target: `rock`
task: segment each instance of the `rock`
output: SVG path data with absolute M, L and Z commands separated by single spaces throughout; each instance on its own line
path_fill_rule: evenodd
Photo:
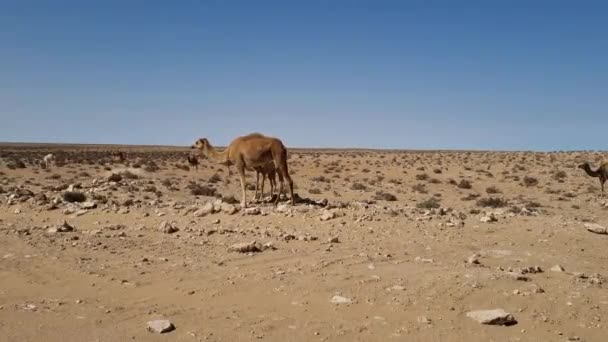
M 174 330 L 175 328 L 173 324 L 169 321 L 167 320 L 155 320 L 153 321 L 149 321 L 147 324 L 148 330 L 152 332 L 158 333 L 160 334 L 169 332 Z
M 418 323 L 423 324 L 430 324 L 432 323 L 430 319 L 425 316 L 421 316 L 417 317 L 417 319 Z
M 248 253 L 253 252 L 259 252 L 263 251 L 264 247 L 260 244 L 255 241 L 251 241 L 253 242 L 245 243 L 240 243 L 234 244 L 228 248 L 228 252 Z
M 238 210 L 234 205 L 227 203 L 222 202 L 220 206 L 222 212 L 223 212 L 230 215 L 234 214 L 239 211 Z
M 49 233 L 57 233 L 70 232 L 74 231 L 74 227 L 70 225 L 65 221 L 63 223 L 58 225 L 54 227 L 49 228 L 47 231 Z
M 479 259 L 479 255 L 475 254 L 473 254 L 467 259 L 467 263 L 472 264 L 480 264 Z
M 498 221 L 497 217 L 493 214 L 489 214 L 491 215 L 487 215 L 480 218 L 480 222 L 485 223 L 497 222 Z
M 120 214 L 128 214 L 130 212 L 128 208 L 124 208 L 124 207 L 120 209 L 119 209 L 117 213 Z
M 492 310 L 479 310 L 475 311 L 467 312 L 466 316 L 482 324 L 491 325 L 512 325 L 517 323 L 514 317 L 509 313 L 502 309 L 496 309 Z
M 514 272 L 508 272 L 509 276 L 514 280 L 519 281 L 529 281 L 530 279 L 530 278 L 520 273 Z
M 214 207 L 212 203 L 208 202 L 202 207 L 194 212 L 194 216 L 197 217 L 202 217 L 213 213 L 214 211 Z
M 351 304 L 352 302 L 353 301 L 349 298 L 344 297 L 342 296 L 336 295 L 332 297 L 330 302 L 333 304 Z
M 170 223 L 166 221 L 163 221 L 159 226 L 159 230 L 164 233 L 169 234 L 175 233 L 175 232 L 179 231 L 179 229 Z
M 321 216 L 320 215 L 320 220 L 323 221 L 327 221 L 335 218 L 336 217 L 336 213 L 328 210 L 323 210 L 323 212 Z
M 257 207 L 251 207 L 253 208 L 249 208 L 245 209 L 244 213 L 247 215 L 257 215 L 261 214 L 261 210 Z
M 20 214 L 21 213 L 21 209 L 20 208 L 16 208 L 14 211 L 14 214 Z
M 565 270 L 562 266 L 558 264 L 558 265 L 553 266 L 550 270 L 553 272 L 565 272 Z
M 88 202 L 84 202 L 79 206 L 83 209 L 93 209 L 97 207 L 97 204 L 94 202 L 90 201 Z
M 592 223 L 586 223 L 585 226 L 586 229 L 591 232 L 598 234 L 608 234 L 608 229 L 598 224 Z
M 339 243 L 340 241 L 338 237 L 330 237 L 329 239 L 328 237 L 328 242 L 331 243 Z
M 275 211 L 283 213 L 289 211 L 290 207 L 289 205 L 285 204 L 280 204 L 276 207 Z

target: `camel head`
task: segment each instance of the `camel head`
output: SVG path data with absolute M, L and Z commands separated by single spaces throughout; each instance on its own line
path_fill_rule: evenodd
M 210 146 L 209 141 L 205 138 L 200 138 L 194 142 L 194 144 L 190 147 L 193 149 L 197 149 L 204 150 Z
M 590 164 L 589 162 L 585 162 L 583 163 L 579 165 L 578 164 L 578 168 L 583 169 L 583 170 L 590 169 Z

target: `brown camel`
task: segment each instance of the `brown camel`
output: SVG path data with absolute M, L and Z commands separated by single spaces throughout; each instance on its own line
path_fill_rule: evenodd
M 265 166 L 261 167 L 255 167 L 256 175 L 256 185 L 254 199 L 264 199 L 264 193 L 265 179 L 268 178 L 270 183 L 270 194 L 271 198 L 273 198 L 276 185 L 276 179 L 277 171 L 275 167 L 274 162 L 268 162 Z M 260 175 L 262 176 L 261 181 L 261 188 L 259 198 L 258 195 L 258 188 Z M 283 179 L 282 174 L 279 174 L 279 178 L 282 183 Z
M 189 163 L 191 167 L 194 167 L 198 172 L 198 168 L 199 162 L 198 157 L 195 155 L 190 154 L 187 158 L 188 162 Z
M 279 187 L 279 193 L 274 203 L 276 206 L 284 189 L 284 180 L 287 181 L 291 197 L 291 204 L 295 206 L 295 201 L 293 193 L 293 182 L 288 172 L 287 157 L 287 150 L 280 139 L 265 136 L 258 133 L 248 135 L 236 138 L 221 152 L 216 151 L 206 138 L 199 138 L 191 147 L 198 149 L 209 158 L 221 164 L 228 166 L 235 165 L 239 174 L 242 191 L 242 197 L 241 206 L 246 208 L 246 185 L 245 170 L 263 167 L 270 163 L 273 163 L 279 175 L 280 184 Z
M 601 190 L 603 194 L 604 192 L 604 184 L 608 178 L 608 163 L 604 163 L 599 166 L 597 170 L 592 170 L 589 162 L 585 162 L 585 163 L 579 165 L 578 168 L 583 169 L 589 176 L 594 177 L 598 177 L 601 185 Z

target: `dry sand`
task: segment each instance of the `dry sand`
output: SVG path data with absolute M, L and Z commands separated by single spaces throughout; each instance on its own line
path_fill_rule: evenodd
M 310 204 L 287 205 L 251 204 L 261 210 L 259 215 L 195 212 L 216 198 L 192 195 L 209 191 L 241 200 L 237 176 L 203 158 L 200 171 L 185 170 L 187 149 L 123 147 L 129 157 L 125 164 L 112 161 L 102 146 L 0 146 L 0 341 L 392 341 L 608 341 L 608 284 L 608 236 L 587 231 L 585 224 L 595 223 L 608 228 L 608 201 L 600 196 L 599 182 L 575 167 L 579 162 L 608 160 L 606 153 L 409 152 L 391 151 L 291 151 L 289 163 L 298 194 Z M 471 310 L 504 309 L 518 321 L 510 326 L 483 325 L 466 316 Z M 97 207 L 83 210 L 81 203 L 67 203 L 61 198 L 70 184 Z M 163 335 L 147 331 L 147 322 L 158 319 L 168 319 L 176 329 Z M 59 165 L 46 170 L 35 164 L 49 151 L 57 153 Z M 228 250 L 233 244 L 254 242 L 261 251 L 241 253 Z M 107 176 L 130 169 L 135 176 L 111 183 Z M 54 232 L 63 220 L 76 229 L 71 232 Z M 440 208 L 428 209 L 417 207 L 433 204 L 432 197 Z M 26 168 L 13 168 L 16 160 L 24 161 Z M 557 264 L 566 269 L 562 273 L 551 270 Z M 178 231 L 166 233 L 169 226 Z

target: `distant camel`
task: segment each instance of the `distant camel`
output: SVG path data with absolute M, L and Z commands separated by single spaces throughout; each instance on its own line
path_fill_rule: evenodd
M 49 154 L 48 154 L 43 157 L 43 161 L 45 165 L 45 168 L 48 169 L 51 163 L 51 162 L 55 161 L 55 156 L 51 153 Z
M 284 180 L 287 180 L 291 197 L 291 204 L 295 206 L 295 201 L 293 193 L 293 182 L 288 172 L 287 157 L 287 151 L 281 140 L 276 138 L 264 136 L 258 133 L 255 133 L 250 135 L 239 137 L 235 139 L 221 152 L 216 151 L 206 138 L 199 138 L 191 147 L 198 149 L 209 158 L 214 160 L 226 166 L 235 165 L 239 174 L 242 191 L 242 196 L 241 207 L 246 208 L 246 185 L 245 170 L 262 167 L 272 162 L 276 168 L 280 177 L 279 193 L 274 203 L 276 207 L 284 190 Z
M 121 162 L 124 162 L 126 159 L 126 155 L 124 152 L 120 151 L 112 151 L 111 154 L 112 157 L 117 159 Z
M 585 162 L 585 163 L 579 165 L 578 168 L 583 169 L 589 176 L 594 177 L 598 177 L 601 185 L 601 190 L 603 194 L 604 192 L 604 184 L 608 178 L 608 163 L 604 163 L 599 166 L 597 170 L 592 170 L 589 162 Z
M 198 172 L 198 168 L 199 162 L 198 157 L 195 155 L 191 154 L 187 156 L 188 163 L 189 163 L 191 167 L 194 167 Z

